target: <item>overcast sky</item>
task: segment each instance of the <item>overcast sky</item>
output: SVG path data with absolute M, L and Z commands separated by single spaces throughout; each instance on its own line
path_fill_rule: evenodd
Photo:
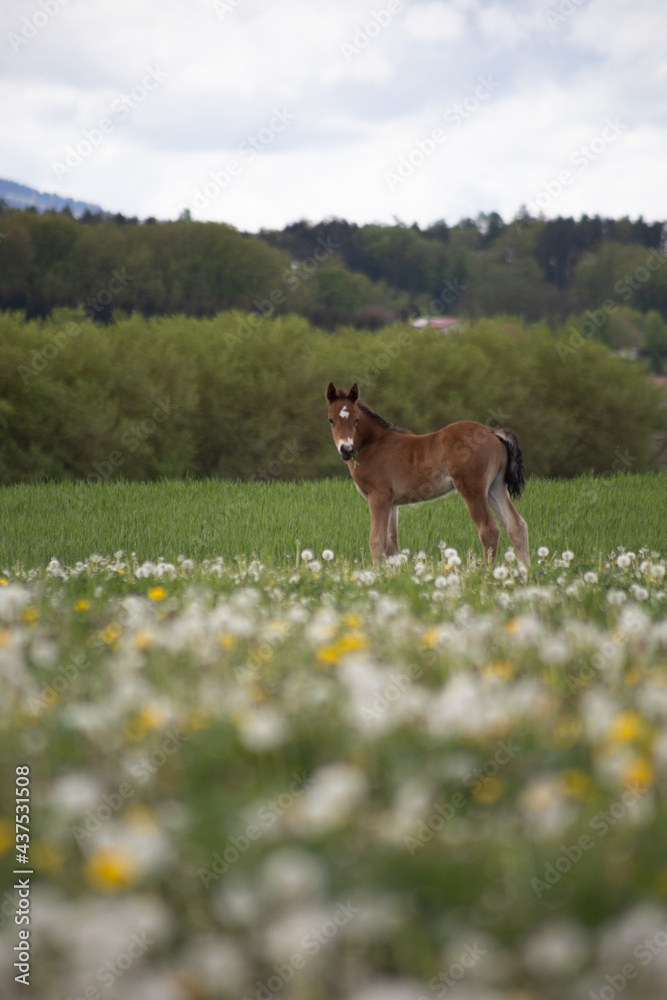
M 335 216 L 358 222 L 449 222 L 495 210 L 508 222 L 523 204 L 546 215 L 642 215 L 649 221 L 667 218 L 667 4 L 661 0 L 289 0 L 11 0 L 0 13 L 0 176 L 46 191 L 98 203 L 106 209 L 144 217 L 176 218 L 186 206 L 197 219 L 224 221 L 249 231 Z

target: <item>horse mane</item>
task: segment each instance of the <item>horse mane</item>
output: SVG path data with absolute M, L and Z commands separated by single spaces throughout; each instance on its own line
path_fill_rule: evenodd
M 365 403 L 358 400 L 356 406 L 367 416 L 382 428 L 401 433 L 411 433 L 406 428 L 398 427 L 379 414 Z

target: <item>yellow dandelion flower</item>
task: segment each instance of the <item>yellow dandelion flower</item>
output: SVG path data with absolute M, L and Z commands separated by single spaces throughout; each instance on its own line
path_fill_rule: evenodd
M 141 651 L 145 651 L 151 647 L 153 642 L 153 637 L 151 632 L 147 629 L 139 629 L 135 634 L 133 642 L 135 647 L 136 648 Z
M 100 639 L 107 645 L 111 645 L 116 642 L 122 633 L 122 626 L 117 622 L 112 622 L 99 632 Z
M 608 736 L 612 741 L 623 742 L 632 742 L 642 737 L 645 733 L 646 728 L 644 721 L 638 712 L 632 710 L 628 710 L 617 714 L 612 721 L 609 729 Z
M 592 789 L 593 785 L 591 778 L 587 773 L 579 769 L 572 768 L 561 771 L 559 782 L 560 790 L 569 797 L 581 800 L 585 800 L 589 795 Z
M 3 818 L 0 818 L 0 856 L 4 854 L 14 843 L 14 837 L 15 829 L 8 821 Z
M 317 659 L 321 665 L 328 666 L 337 663 L 340 658 L 340 653 L 337 644 L 332 644 L 330 645 L 324 645 L 319 648 L 317 652 Z
M 505 625 L 505 631 L 509 634 L 513 634 L 517 633 L 520 629 L 520 623 L 517 618 L 511 618 Z
M 438 643 L 440 636 L 440 628 L 432 626 L 425 630 L 422 636 L 422 643 L 428 648 L 433 648 Z
M 145 805 L 135 805 L 128 808 L 125 814 L 125 820 L 128 826 L 133 830 L 137 832 L 147 833 L 156 830 L 158 825 L 154 810 Z
M 651 787 L 654 781 L 654 772 L 651 764 L 646 758 L 637 757 L 626 766 L 623 771 L 623 776 L 626 783 L 632 785 L 637 785 L 644 788 Z
M 155 731 L 164 727 L 168 721 L 169 716 L 164 707 L 154 702 L 149 702 L 142 707 L 137 716 L 136 721 L 137 725 L 145 731 Z
M 49 841 L 36 841 L 32 846 L 31 851 L 31 855 L 34 866 L 36 870 L 50 874 L 56 874 L 62 870 L 64 863 L 64 854 L 62 848 L 58 845 Z
M 225 631 L 220 634 L 219 638 L 220 644 L 224 650 L 229 652 L 234 650 L 237 645 L 237 637 L 232 633 Z
M 497 677 L 505 679 L 510 679 L 516 675 L 516 667 L 510 660 L 495 660 L 488 663 L 484 669 L 485 676 L 492 677 Z
M 253 682 L 249 687 L 249 693 L 255 703 L 262 703 L 270 700 L 270 693 L 260 683 Z
M 84 611 L 90 609 L 90 601 L 86 599 L 79 599 L 74 606 L 74 611 Z
M 134 883 L 137 872 L 137 865 L 130 852 L 108 847 L 103 847 L 95 851 L 87 860 L 85 866 L 85 875 L 87 880 L 94 888 L 106 891 L 118 891 L 127 888 Z
M 482 780 L 479 785 L 474 786 L 471 794 L 473 799 L 477 802 L 484 805 L 493 805 L 501 798 L 504 793 L 505 787 L 504 781 L 498 777 L 491 776 Z
M 354 612 L 350 612 L 343 617 L 343 624 L 347 627 L 352 629 L 359 628 L 363 622 L 363 618 L 359 614 Z
M 163 600 L 167 596 L 167 592 L 165 588 L 161 586 L 155 586 L 148 590 L 148 597 L 152 600 L 158 602 Z
M 8 585 L 8 580 L 6 577 L 2 576 L 1 578 L 0 576 L 0 586 L 4 586 Z
M 22 615 L 23 620 L 27 623 L 31 624 L 35 622 L 39 619 L 39 614 L 38 610 L 35 606 L 31 605 L 25 608 Z
M 342 656 L 346 653 L 367 648 L 368 644 L 366 637 L 361 633 L 355 631 L 343 636 L 339 639 L 337 644 Z
M 184 728 L 191 731 L 200 731 L 209 727 L 213 717 L 210 711 L 203 707 L 199 707 L 189 712 L 185 719 Z
M 123 575 L 125 574 L 125 570 L 123 568 L 119 568 L 118 567 L 117 572 L 119 575 Z
M 640 683 L 643 677 L 643 672 L 641 668 L 635 665 L 625 674 L 624 680 L 625 686 L 633 687 Z

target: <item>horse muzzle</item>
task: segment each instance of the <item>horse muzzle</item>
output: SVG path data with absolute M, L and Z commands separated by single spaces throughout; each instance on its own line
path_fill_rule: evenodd
M 355 449 L 353 444 L 341 444 L 339 447 L 339 453 L 342 459 L 347 462 L 351 460 L 355 454 Z

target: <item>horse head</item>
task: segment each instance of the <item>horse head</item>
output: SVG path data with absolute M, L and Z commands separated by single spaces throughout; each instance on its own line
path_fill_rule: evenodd
M 326 393 L 326 397 L 329 404 L 328 413 L 333 439 L 339 454 L 343 460 L 347 462 L 354 458 L 357 450 L 355 443 L 356 428 L 360 417 L 360 412 L 356 406 L 359 396 L 359 391 L 356 382 L 347 393 L 341 389 L 336 389 L 333 383 L 329 383 Z

